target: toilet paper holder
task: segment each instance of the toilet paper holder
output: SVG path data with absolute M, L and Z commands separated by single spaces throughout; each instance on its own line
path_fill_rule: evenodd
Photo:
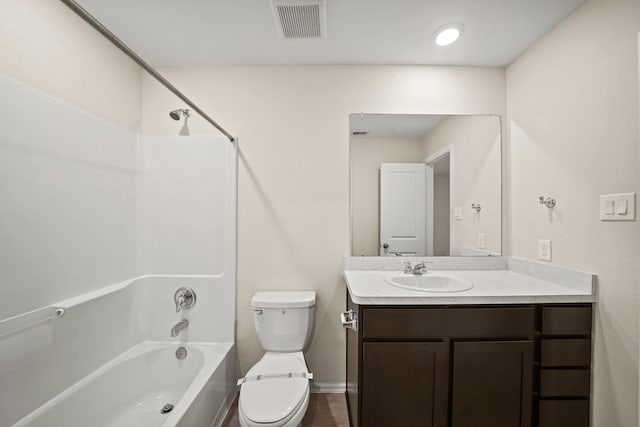
M 351 329 L 357 332 L 358 318 L 358 313 L 354 310 L 349 310 L 340 314 L 341 322 L 343 327 Z

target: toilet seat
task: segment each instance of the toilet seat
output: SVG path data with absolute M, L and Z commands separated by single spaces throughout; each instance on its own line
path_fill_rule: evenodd
M 309 397 L 309 382 L 307 378 L 298 376 L 289 378 L 269 378 L 244 382 L 240 388 L 239 409 L 240 416 L 247 426 L 255 427 L 283 426 L 289 422 L 296 421 L 295 424 L 299 423 L 307 409 Z M 267 376 L 276 374 L 301 373 L 307 373 L 308 371 L 302 352 L 286 353 L 277 353 L 267 352 L 264 357 L 249 370 L 247 377 Z
M 300 426 L 308 407 L 310 394 L 307 389 L 303 399 L 295 409 L 284 418 L 274 422 L 266 422 L 268 423 L 257 422 L 253 420 L 244 412 L 243 407 L 239 404 L 239 420 L 242 427 L 294 427 Z

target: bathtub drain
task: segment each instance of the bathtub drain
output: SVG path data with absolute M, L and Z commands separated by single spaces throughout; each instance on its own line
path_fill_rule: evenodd
M 174 405 L 170 404 L 165 404 L 161 409 L 161 414 L 166 414 L 172 411 L 174 407 Z
M 180 347 L 176 350 L 175 355 L 178 360 L 183 360 L 185 359 L 187 355 L 187 351 L 185 347 Z

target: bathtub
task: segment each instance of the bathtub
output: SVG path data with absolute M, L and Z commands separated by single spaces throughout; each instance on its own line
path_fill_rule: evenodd
M 229 391 L 229 384 L 235 380 L 234 347 L 233 343 L 192 343 L 142 342 L 134 346 L 64 391 L 16 423 L 13 427 L 59 427 L 84 426 L 125 427 L 178 426 L 191 427 L 219 425 L 223 420 L 235 396 L 235 391 Z M 182 361 L 176 357 L 176 350 L 182 345 L 186 346 L 187 356 Z M 164 414 L 162 408 L 169 403 L 173 408 Z

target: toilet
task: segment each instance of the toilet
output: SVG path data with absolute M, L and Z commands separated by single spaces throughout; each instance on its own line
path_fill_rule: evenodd
M 313 330 L 316 295 L 314 291 L 266 291 L 256 293 L 251 301 L 257 335 L 266 353 L 248 372 L 244 378 L 239 380 L 240 392 L 238 407 L 238 417 L 242 427 L 294 427 L 300 425 L 308 407 L 309 399 L 309 381 L 313 376 L 309 372 L 302 352 L 310 342 Z

